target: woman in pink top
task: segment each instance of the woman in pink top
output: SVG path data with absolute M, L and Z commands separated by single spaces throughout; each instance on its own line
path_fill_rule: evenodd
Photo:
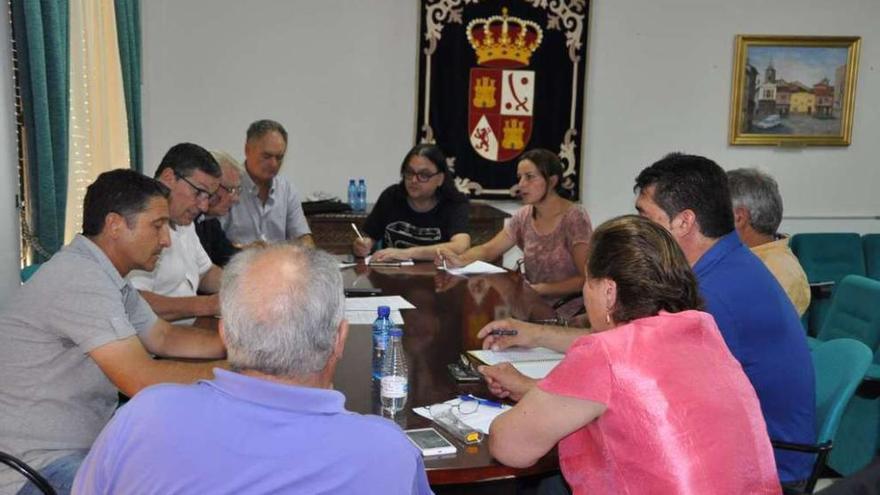
M 497 259 L 516 244 L 523 252 L 525 275 L 532 288 L 551 303 L 572 295 L 578 296 L 584 281 L 584 270 L 591 231 L 590 219 L 586 211 L 579 205 L 565 199 L 567 192 L 563 186 L 563 168 L 558 156 L 546 149 L 534 149 L 522 154 L 517 166 L 518 194 L 525 205 L 516 212 L 503 230 L 486 243 L 472 248 L 459 255 L 447 249 L 438 249 L 436 263 L 441 264 L 445 261 L 448 267 L 459 267 L 478 260 L 487 261 Z M 582 307 L 583 303 L 578 297 L 559 309 L 558 314 L 564 318 L 570 317 Z
M 491 336 L 483 345 L 502 347 L 509 345 L 548 345 L 567 352 L 563 361 L 540 382 L 524 377 L 508 364 L 482 368 L 494 393 L 520 400 L 516 406 L 496 419 L 490 428 L 489 449 L 498 461 L 514 467 L 530 466 L 557 445 L 561 470 L 575 494 L 614 493 L 651 494 L 705 493 L 720 494 L 781 494 L 769 439 L 756 394 L 738 362 L 730 353 L 711 316 L 701 311 L 696 280 L 676 242 L 662 227 L 638 216 L 623 216 L 601 225 L 593 237 L 584 292 L 592 334 L 557 329 L 551 338 L 530 327 L 512 337 Z M 491 331 L 492 323 L 481 334 Z

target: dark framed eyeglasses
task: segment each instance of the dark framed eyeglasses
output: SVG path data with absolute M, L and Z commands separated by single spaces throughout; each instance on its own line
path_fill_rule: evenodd
M 205 199 L 209 200 L 213 198 L 216 192 L 211 192 L 198 186 L 192 182 L 186 177 L 176 172 L 174 174 L 176 178 L 181 179 L 195 190 L 197 199 Z
M 218 185 L 228 193 L 228 194 L 233 195 L 240 194 L 242 190 L 242 186 L 236 186 L 228 187 L 222 184 Z
M 411 180 L 414 176 L 417 181 L 422 183 L 427 182 L 434 177 L 442 173 L 439 171 L 435 173 L 431 173 L 423 172 L 416 173 L 409 169 L 405 169 L 402 173 L 402 177 L 406 180 Z

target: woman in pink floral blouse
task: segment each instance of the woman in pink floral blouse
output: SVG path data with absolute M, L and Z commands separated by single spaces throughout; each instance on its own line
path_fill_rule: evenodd
M 444 260 L 449 267 L 459 267 L 478 260 L 487 261 L 497 259 L 514 246 L 518 246 L 523 252 L 525 275 L 532 288 L 549 302 L 554 303 L 567 296 L 576 296 L 558 309 L 558 314 L 565 319 L 583 307 L 583 301 L 578 295 L 584 283 L 584 268 L 592 229 L 589 217 L 583 207 L 565 198 L 568 192 L 563 186 L 563 168 L 558 156 L 546 149 L 533 149 L 521 155 L 517 168 L 518 193 L 524 205 L 512 217 L 503 230 L 486 243 L 472 248 L 459 255 L 445 249 L 438 249 L 436 262 L 441 265 Z

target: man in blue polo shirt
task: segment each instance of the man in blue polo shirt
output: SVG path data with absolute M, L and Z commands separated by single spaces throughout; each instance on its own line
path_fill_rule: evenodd
M 732 354 L 739 360 L 757 393 L 771 440 L 813 444 L 815 440 L 815 380 L 812 363 L 804 332 L 795 309 L 787 295 L 767 268 L 740 240 L 734 228 L 734 219 L 726 173 L 715 162 L 703 157 L 673 153 L 641 171 L 636 180 L 635 189 L 638 194 L 636 207 L 640 214 L 667 228 L 679 244 L 695 272 L 707 311 L 713 315 Z M 808 478 L 813 456 L 776 450 L 775 454 L 780 480 L 784 483 L 794 483 Z
M 215 370 L 215 378 L 187 386 L 160 385 L 143 390 L 119 411 L 97 439 L 76 477 L 73 493 L 100 494 L 136 490 L 144 494 L 189 493 L 317 493 L 431 494 L 421 456 L 396 424 L 383 418 L 352 413 L 344 409 L 345 396 L 331 388 L 336 365 L 341 356 L 349 327 L 343 318 L 343 289 L 337 260 L 326 253 L 299 246 L 281 244 L 270 247 L 249 249 L 235 256 L 225 269 L 222 282 L 220 334 L 226 344 L 231 371 Z

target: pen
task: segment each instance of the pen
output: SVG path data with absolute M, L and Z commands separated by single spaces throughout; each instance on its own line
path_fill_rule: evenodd
M 470 394 L 465 395 L 459 395 L 459 399 L 463 401 L 476 401 L 478 404 L 490 407 L 503 408 L 502 404 L 498 402 L 477 397 Z
M 492 330 L 489 335 L 498 336 L 514 336 L 518 335 L 518 331 L 517 330 L 507 329 L 495 329 L 497 330 Z
M 447 264 L 445 257 L 443 257 L 442 260 L 442 267 L 444 271 L 448 271 Z
M 364 238 L 359 231 L 356 225 L 352 221 L 351 226 L 357 235 L 359 239 L 359 240 L 364 241 Z

